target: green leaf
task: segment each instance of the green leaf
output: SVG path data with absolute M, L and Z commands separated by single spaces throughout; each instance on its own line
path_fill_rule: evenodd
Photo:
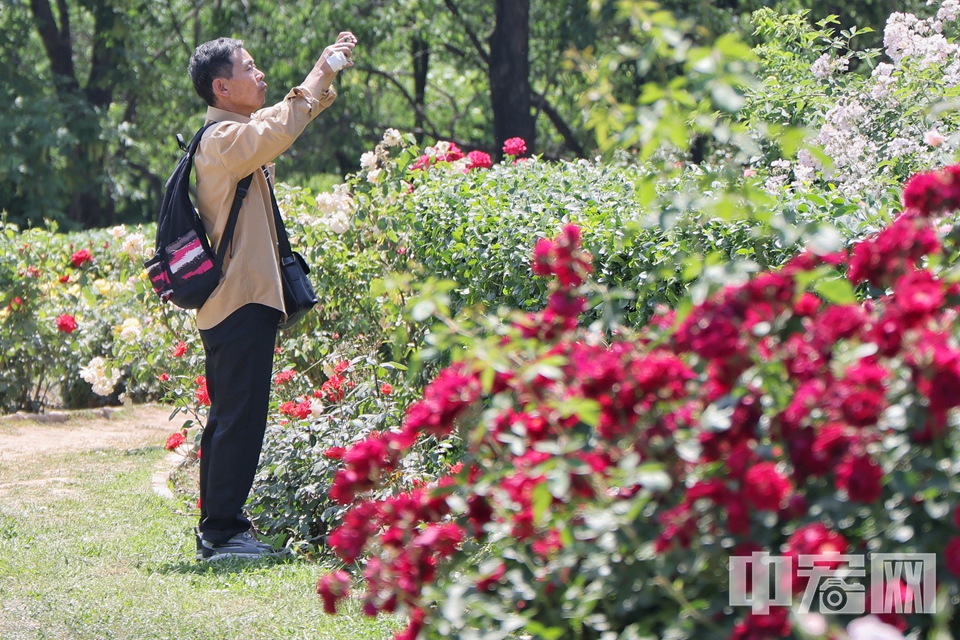
M 840 277 L 821 280 L 814 285 L 814 290 L 829 303 L 844 305 L 856 304 L 858 301 L 853 286 L 846 278 Z

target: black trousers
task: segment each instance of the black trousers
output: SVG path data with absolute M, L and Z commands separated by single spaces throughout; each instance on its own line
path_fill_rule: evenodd
M 237 310 L 212 329 L 200 331 L 206 355 L 205 373 L 211 403 L 206 426 L 201 439 L 200 478 L 201 517 L 199 527 L 204 539 L 213 544 L 223 543 L 235 535 L 250 529 L 251 524 L 242 511 L 252 486 L 261 451 L 268 412 L 274 350 L 281 312 L 263 305 L 249 304 Z

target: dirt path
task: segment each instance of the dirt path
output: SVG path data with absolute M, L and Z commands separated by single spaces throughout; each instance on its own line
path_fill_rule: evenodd
M 180 426 L 183 416 L 177 415 L 172 422 L 168 419 L 172 412 L 171 408 L 153 404 L 125 407 L 65 412 L 55 411 L 44 414 L 16 414 L 0 417 L 0 465 L 28 457 L 50 453 L 104 449 L 130 449 L 164 444 L 166 437 Z

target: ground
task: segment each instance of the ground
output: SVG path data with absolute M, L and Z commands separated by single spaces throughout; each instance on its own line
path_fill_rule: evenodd
M 0 417 L 0 464 L 39 454 L 69 451 L 92 450 L 102 448 L 135 448 L 160 443 L 179 426 L 181 415 L 169 421 L 172 409 L 154 404 L 71 412 L 54 411 L 43 414 L 29 414 L 19 413 Z
M 170 421 L 171 408 L 153 404 L 125 407 L 108 407 L 98 410 L 70 411 L 54 411 L 42 414 L 17 413 L 0 417 L 0 466 L 15 464 L 20 460 L 46 454 L 105 449 L 137 449 L 150 446 L 162 446 L 169 434 L 178 429 L 183 417 L 179 415 Z M 168 495 L 167 479 L 179 456 L 173 455 L 158 469 L 153 481 L 154 490 L 161 495 Z M 50 477 L 32 481 L 51 485 L 51 490 L 56 492 L 56 485 L 67 479 Z M 0 496 L 7 486 L 0 484 Z

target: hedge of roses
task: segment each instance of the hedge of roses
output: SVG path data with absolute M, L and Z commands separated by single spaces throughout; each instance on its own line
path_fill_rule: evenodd
M 410 624 L 397 638 L 510 637 L 517 632 L 551 638 L 836 637 L 838 625 L 900 637 L 906 630 L 959 632 L 960 624 L 951 616 L 889 614 L 852 621 L 774 607 L 767 614 L 729 608 L 729 559 L 763 550 L 775 555 L 936 552 L 937 588 L 942 609 L 960 597 L 960 511 L 954 470 L 960 462 L 955 408 L 960 405 L 960 281 L 953 267 L 960 253 L 960 233 L 947 213 L 960 207 L 960 165 L 916 176 L 904 190 L 904 210 L 888 227 L 845 250 L 827 254 L 805 251 L 780 268 L 719 289 L 702 303 L 678 313 L 666 311 L 636 335 L 622 329 L 606 335 L 577 325 L 586 305 L 593 259 L 582 247 L 579 227 L 569 225 L 557 238 L 536 243 L 532 272 L 553 278 L 548 306 L 539 312 L 505 314 L 496 335 L 461 341 L 466 353 L 428 385 L 399 428 L 381 430 L 345 450 L 330 496 L 350 509 L 327 541 L 345 563 L 360 565 L 367 613 L 403 611 Z M 463 462 L 432 484 L 371 499 L 421 439 L 457 436 L 468 444 Z M 807 289 L 824 275 L 867 296 L 863 303 L 831 303 Z M 318 592 L 331 613 L 350 590 L 351 575 L 337 570 L 319 579 Z M 920 597 L 919 587 L 902 581 L 897 592 L 904 601 Z M 835 560 L 821 567 L 827 577 L 847 575 Z M 794 572 L 791 588 L 799 595 L 807 579 Z

